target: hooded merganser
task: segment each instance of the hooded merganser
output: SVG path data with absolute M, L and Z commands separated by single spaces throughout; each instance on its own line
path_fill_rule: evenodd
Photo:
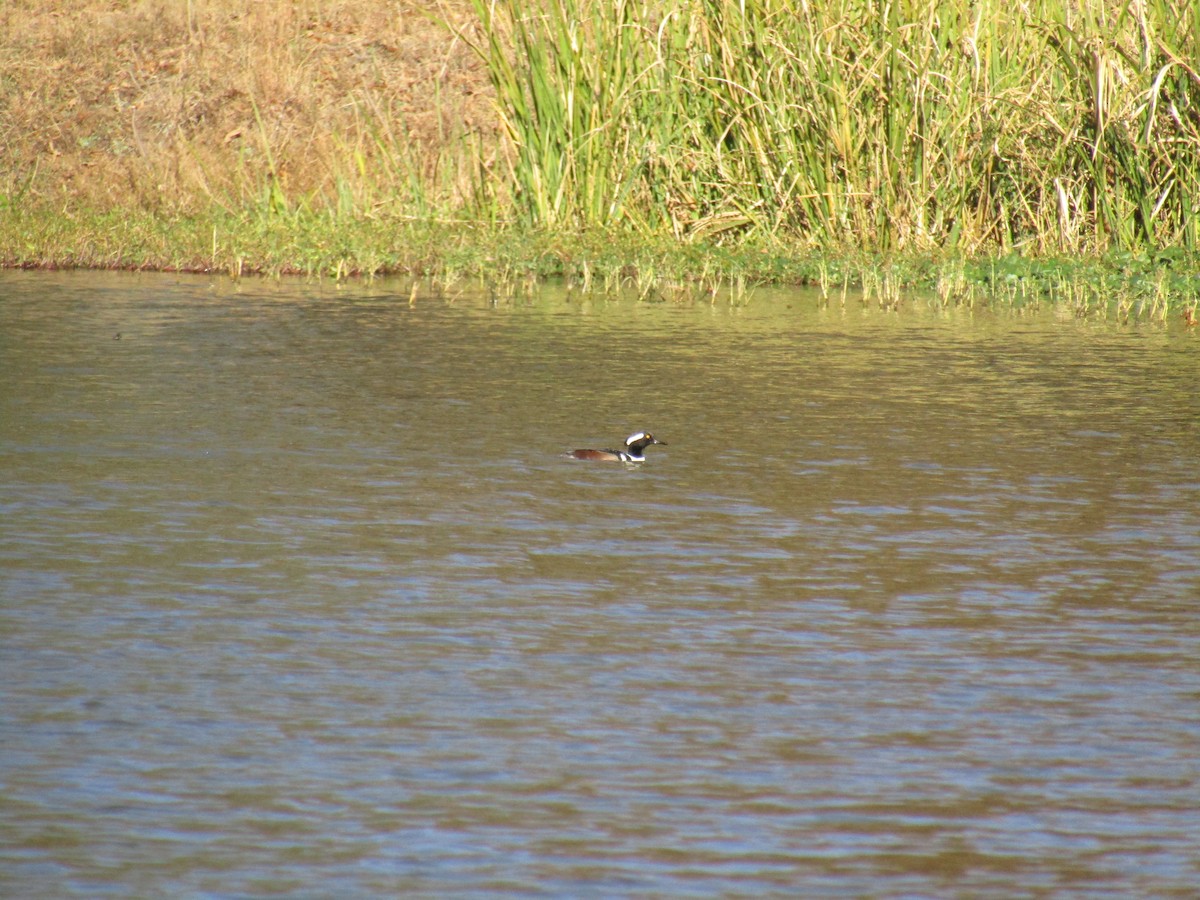
M 579 449 L 565 453 L 567 457 L 584 460 L 596 460 L 630 462 L 641 462 L 645 460 L 644 451 L 647 446 L 654 444 L 666 446 L 666 443 L 655 438 L 652 434 L 645 432 L 638 432 L 629 436 L 625 442 L 625 450 L 613 450 Z

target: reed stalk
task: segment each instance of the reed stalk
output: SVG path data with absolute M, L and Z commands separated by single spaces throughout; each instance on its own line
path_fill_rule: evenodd
M 647 71 L 643 37 L 635 20 L 634 3 L 626 0 L 581 5 L 572 0 L 549 0 L 541 6 L 472 0 L 483 27 L 484 40 L 476 41 L 464 31 L 459 32 L 486 63 L 498 99 L 501 124 L 515 151 L 511 169 L 515 203 L 523 220 L 536 226 L 605 225 L 622 218 L 624 203 L 641 167 L 634 136 L 620 129 L 640 119 L 632 107 L 640 79 Z

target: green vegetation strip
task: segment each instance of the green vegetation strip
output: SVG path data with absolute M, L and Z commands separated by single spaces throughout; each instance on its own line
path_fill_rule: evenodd
M 433 291 L 455 290 L 471 282 L 502 297 L 513 297 L 541 279 L 559 278 L 580 290 L 632 294 L 648 302 L 741 302 L 758 284 L 818 286 L 828 302 L 876 304 L 897 309 L 912 290 L 943 306 L 1066 304 L 1075 314 L 1158 319 L 1184 314 L 1191 320 L 1200 302 L 1200 258 L 1180 250 L 1141 255 L 1116 251 L 1104 257 L 1032 258 L 1015 254 L 967 257 L 952 254 L 807 251 L 800 253 L 773 240 L 745 239 L 718 245 L 679 241 L 668 235 L 651 241 L 639 233 L 609 229 L 560 231 L 466 222 L 441 223 L 348 219 L 310 212 L 268 217 L 222 214 L 213 218 L 164 218 L 143 214 L 105 214 L 94 218 L 41 211 L 6 211 L 0 215 L 0 246 L 8 248 L 0 264 L 8 267 L 142 269 L 205 273 L 342 279 L 402 274 L 427 282 Z

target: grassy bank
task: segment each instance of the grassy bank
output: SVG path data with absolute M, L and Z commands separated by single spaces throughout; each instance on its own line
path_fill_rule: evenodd
M 7 265 L 75 265 L 335 275 L 406 270 L 449 278 L 492 270 L 499 278 L 560 274 L 590 284 L 711 286 L 757 280 L 798 281 L 886 290 L 918 284 L 951 299 L 993 290 L 1115 292 L 1105 303 L 1155 311 L 1196 305 L 1200 228 L 1200 17 L 1188 0 L 1117 3 L 826 0 L 820 3 L 695 0 L 656 4 L 609 0 L 457 0 L 437 6 L 367 0 L 236 3 L 231 0 L 113 4 L 88 0 L 48 15 L 41 3 L 13 0 L 0 13 L 0 262 Z

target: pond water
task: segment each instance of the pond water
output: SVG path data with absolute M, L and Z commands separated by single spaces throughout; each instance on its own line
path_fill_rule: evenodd
M 652 303 L 572 295 L 551 287 L 507 303 L 471 291 L 411 301 L 407 282 L 338 286 L 125 274 L 0 272 L 0 894 L 7 896 L 485 896 L 538 893 L 554 896 L 1195 896 L 1200 866 L 1200 335 L 1179 324 L 1132 326 L 1078 320 L 1060 311 L 939 310 L 912 300 L 895 313 L 800 292 L 760 291 L 739 303 Z M 565 449 L 612 446 L 639 429 L 664 439 L 640 466 L 567 460 Z

